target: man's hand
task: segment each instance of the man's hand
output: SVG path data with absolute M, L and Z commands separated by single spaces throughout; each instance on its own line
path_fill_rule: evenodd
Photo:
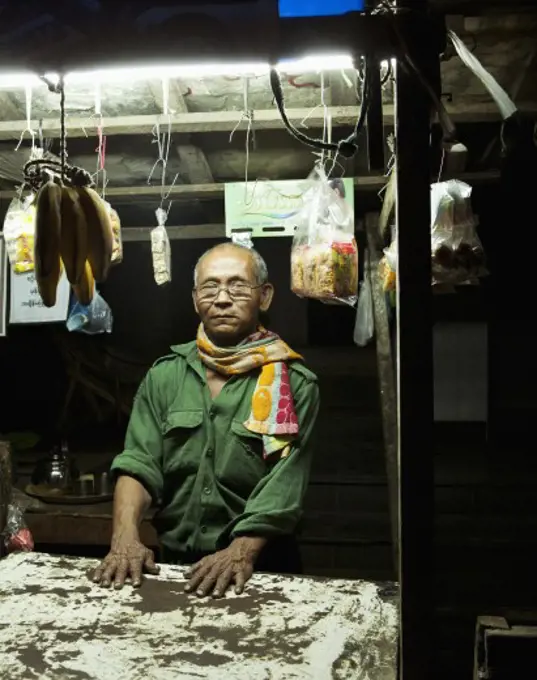
M 200 598 L 211 594 L 216 598 L 222 597 L 233 583 L 236 593 L 241 594 L 247 581 L 251 578 L 257 557 L 266 543 L 266 539 L 246 537 L 241 537 L 234 540 L 229 547 L 204 558 L 187 570 L 186 575 L 189 580 L 185 588 L 186 593 L 195 591 Z
M 139 587 L 142 582 L 142 572 L 146 572 L 155 575 L 159 573 L 159 567 L 155 564 L 154 553 L 143 545 L 137 538 L 113 541 L 110 551 L 103 561 L 95 571 L 93 577 L 93 582 L 107 588 L 113 583 L 115 588 L 121 588 L 127 579 L 131 580 L 133 587 Z

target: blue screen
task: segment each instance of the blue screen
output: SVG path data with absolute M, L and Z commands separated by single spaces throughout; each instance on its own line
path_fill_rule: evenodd
M 364 10 L 365 0 L 279 0 L 279 17 L 284 18 L 331 16 L 341 15 L 353 11 L 360 11 Z

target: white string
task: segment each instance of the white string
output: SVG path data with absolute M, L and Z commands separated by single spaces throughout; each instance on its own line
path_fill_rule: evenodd
M 163 103 L 162 107 L 164 116 L 168 116 L 170 112 L 169 109 L 169 78 L 162 78 L 162 99 Z
M 253 203 L 258 182 L 258 180 L 255 181 L 250 198 L 248 198 L 249 167 L 250 163 L 250 145 L 253 131 L 254 113 L 249 107 L 249 77 L 243 77 L 243 109 L 240 117 L 230 134 L 229 141 L 231 143 L 236 132 L 245 119 L 247 123 L 245 146 L 245 164 L 244 181 L 245 185 L 244 196 L 244 201 L 245 207 L 250 207 Z
M 25 89 L 25 98 L 26 120 L 26 128 L 21 133 L 19 141 L 15 148 L 16 152 L 19 150 L 26 134 L 30 135 L 31 141 L 31 148 L 32 154 L 35 150 L 35 133 L 32 127 L 32 122 L 31 118 L 32 110 L 32 87 L 28 84 Z
M 158 156 L 148 176 L 147 183 L 149 185 L 159 165 L 161 166 L 161 181 L 160 202 L 159 209 L 165 212 L 167 218 L 171 208 L 172 202 L 171 200 L 165 210 L 164 205 L 169 198 L 178 178 L 179 173 L 176 174 L 171 185 L 167 189 L 166 184 L 167 169 L 170 150 L 171 146 L 172 126 L 171 116 L 168 112 L 167 119 L 167 130 L 161 133 L 160 121 L 158 119 L 152 131 L 153 138 L 152 143 L 157 144 Z

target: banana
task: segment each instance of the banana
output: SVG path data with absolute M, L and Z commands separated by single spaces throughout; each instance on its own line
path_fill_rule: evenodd
M 44 305 L 52 308 L 56 303 L 57 288 L 61 274 L 60 250 L 61 232 L 61 203 L 62 187 L 51 180 L 41 187 L 36 198 L 36 213 L 34 246 L 35 276 L 38 289 Z
M 64 186 L 62 190 L 61 203 L 61 235 L 60 252 L 69 282 L 74 285 L 79 284 L 84 274 L 86 261 L 88 257 L 87 232 L 86 216 L 82 208 L 77 190 L 71 187 Z
M 79 283 L 71 286 L 78 301 L 83 305 L 89 305 L 93 299 L 95 288 L 95 281 L 92 273 L 92 269 L 88 260 L 84 264 L 84 271 Z
M 85 187 L 77 189 L 82 207 L 86 218 L 87 230 L 87 256 L 95 281 L 100 282 L 104 281 L 107 277 L 111 264 L 113 248 L 113 237 L 111 219 L 105 203 L 93 189 Z

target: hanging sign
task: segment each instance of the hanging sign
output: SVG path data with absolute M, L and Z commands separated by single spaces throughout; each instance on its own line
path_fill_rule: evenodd
M 60 279 L 57 290 L 57 301 L 55 306 L 50 308 L 45 307 L 40 297 L 35 278 L 35 272 L 29 272 L 21 274 L 16 274 L 11 270 L 10 289 L 10 324 L 22 324 L 45 323 L 63 322 L 67 320 L 70 291 L 70 286 L 64 271 Z
M 4 337 L 6 334 L 7 298 L 7 271 L 8 267 L 7 252 L 4 239 L 0 234 L 0 337 Z
M 245 183 L 225 183 L 225 207 L 226 237 L 231 238 L 238 232 L 250 232 L 252 237 L 264 237 L 293 236 L 295 229 L 291 219 L 302 209 L 304 193 L 312 186 L 309 180 L 285 180 L 281 181 L 261 181 Z M 354 178 L 333 179 L 333 188 L 339 191 L 354 211 Z

